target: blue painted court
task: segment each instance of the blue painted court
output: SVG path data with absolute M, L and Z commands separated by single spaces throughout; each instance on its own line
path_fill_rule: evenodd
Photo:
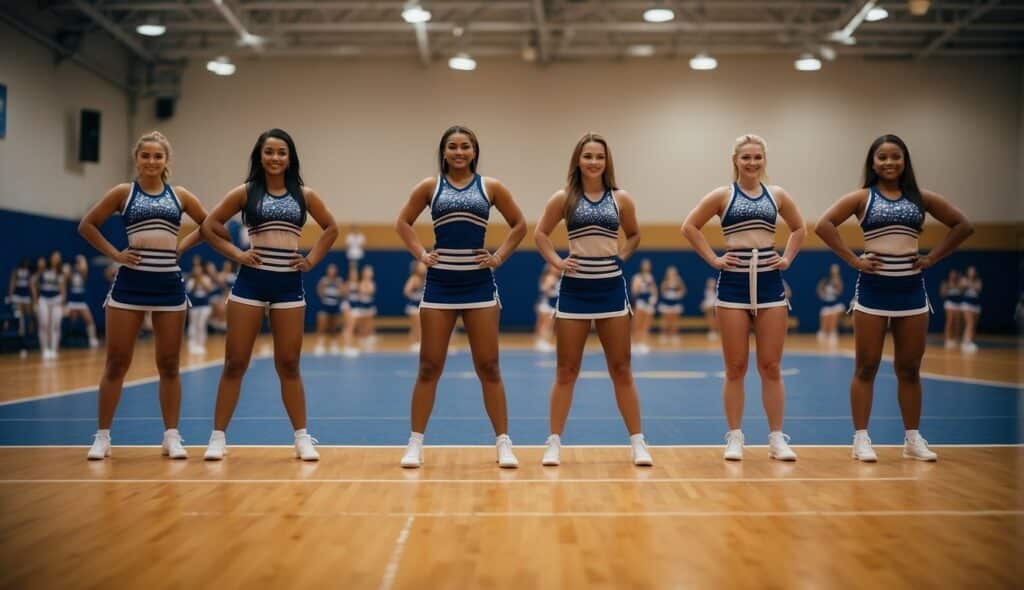
M 404 445 L 407 439 L 409 402 L 417 361 L 413 354 L 375 353 L 355 359 L 305 356 L 302 361 L 311 433 L 324 445 Z M 709 352 L 683 352 L 634 357 L 634 367 L 648 439 L 654 445 L 721 444 L 726 428 L 721 402 L 721 355 Z M 922 433 L 934 444 L 1020 444 L 1024 427 L 1020 415 L 1022 388 L 957 379 L 924 377 L 925 394 Z M 851 357 L 787 353 L 782 364 L 787 391 L 786 429 L 794 444 L 849 444 L 852 435 L 847 386 L 854 367 Z M 97 391 L 92 390 L 61 396 L 0 405 L 0 445 L 88 445 L 95 430 Z M 427 434 L 428 444 L 493 444 L 493 434 L 483 409 L 479 385 L 467 351 L 450 355 Z M 520 351 L 502 352 L 502 367 L 509 401 L 510 433 L 518 445 L 542 445 L 548 433 L 548 394 L 554 372 L 553 355 Z M 280 399 L 272 359 L 254 358 L 244 382 L 241 400 L 228 432 L 229 444 L 290 444 L 292 432 Z M 596 349 L 586 354 L 564 440 L 566 444 L 625 444 L 627 436 L 615 404 L 603 357 Z M 126 386 L 112 432 L 115 445 L 159 444 L 162 430 L 156 381 Z M 183 394 L 181 432 L 189 445 L 204 445 L 210 434 L 217 382 L 222 368 L 218 365 L 182 372 Z M 895 392 L 896 382 L 891 363 L 884 363 L 877 380 L 870 435 L 877 444 L 901 444 L 903 432 Z M 766 444 L 767 426 L 760 404 L 759 382 L 752 358 L 747 384 L 745 431 L 749 444 Z

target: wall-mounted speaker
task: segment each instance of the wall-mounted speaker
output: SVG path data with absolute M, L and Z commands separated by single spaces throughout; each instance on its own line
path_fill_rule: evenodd
M 84 162 L 99 162 L 100 146 L 101 111 L 84 109 L 80 113 L 79 142 L 79 161 Z
M 175 108 L 175 98 L 171 97 L 158 97 L 155 101 L 155 115 L 158 120 L 166 120 L 173 117 Z

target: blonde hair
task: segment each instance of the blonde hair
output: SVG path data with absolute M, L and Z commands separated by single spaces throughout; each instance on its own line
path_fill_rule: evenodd
M 162 181 L 166 182 L 172 173 L 169 164 L 171 157 L 171 147 L 169 141 L 163 134 L 155 130 L 141 136 L 137 141 L 133 150 L 133 159 L 137 159 L 139 151 L 141 150 L 143 144 L 151 142 L 160 144 L 165 152 L 165 167 L 161 174 Z
M 746 145 L 751 144 L 759 145 L 767 158 L 767 144 L 764 138 L 754 134 L 746 134 L 737 138 L 734 143 L 731 160 L 733 167 L 734 177 L 734 181 L 738 180 L 739 176 L 738 166 L 736 164 L 736 158 L 741 148 Z M 767 180 L 766 165 L 762 169 L 760 181 Z

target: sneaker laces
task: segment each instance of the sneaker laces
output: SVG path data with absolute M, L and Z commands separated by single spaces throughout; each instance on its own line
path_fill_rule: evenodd
M 730 444 L 735 441 L 739 444 L 743 444 L 743 437 L 742 433 L 733 434 L 732 432 L 728 432 L 724 435 L 724 439 L 727 444 Z
M 775 436 L 774 438 L 777 443 L 780 437 L 781 438 L 783 444 L 788 444 L 791 438 L 788 434 L 782 433 L 778 433 L 782 436 Z
M 308 439 L 311 445 L 318 445 L 319 441 L 315 438 L 309 434 L 299 435 L 301 436 L 296 437 L 296 442 L 300 442 L 304 439 Z

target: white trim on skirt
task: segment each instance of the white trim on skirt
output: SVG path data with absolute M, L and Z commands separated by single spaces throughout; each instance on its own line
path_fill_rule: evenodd
M 911 310 L 880 310 L 866 307 L 855 300 L 852 305 L 852 310 L 856 311 L 860 311 L 871 315 L 887 317 L 905 317 L 928 313 L 932 310 L 928 304 L 920 308 Z
M 420 309 L 443 309 L 452 310 L 485 308 L 495 306 L 501 307 L 499 299 L 493 299 L 488 301 L 464 303 L 430 303 L 423 300 L 420 304 Z
M 139 311 L 184 311 L 190 307 L 190 302 L 186 297 L 186 301 L 179 305 L 173 306 L 164 306 L 138 305 L 122 303 L 115 300 L 112 295 L 108 295 L 102 307 L 109 307 Z
M 250 306 L 261 307 L 268 309 L 285 309 L 302 307 L 306 306 L 306 300 L 272 303 L 265 301 L 250 299 L 238 296 L 232 292 L 229 296 L 228 300 Z
M 755 305 L 747 303 L 743 303 L 725 302 L 720 300 L 715 303 L 716 307 L 720 307 L 734 309 L 741 309 L 749 311 L 753 311 L 756 309 L 776 307 L 780 307 L 785 306 L 791 308 L 788 298 L 775 302 L 760 303 L 760 302 Z

